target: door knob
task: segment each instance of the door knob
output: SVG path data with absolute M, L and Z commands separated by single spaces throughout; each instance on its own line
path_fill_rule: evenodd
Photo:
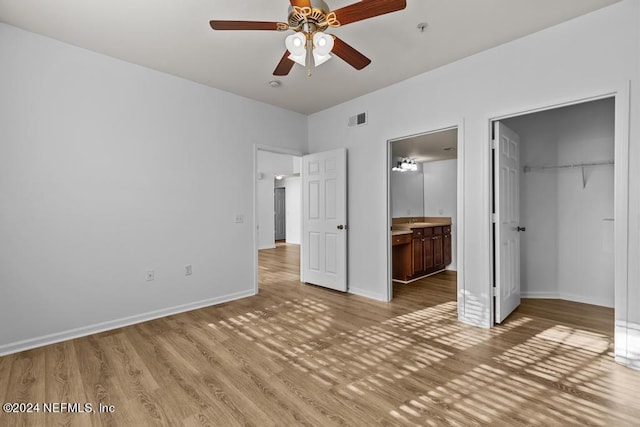
M 517 232 L 524 232 L 526 231 L 526 227 L 522 227 L 518 226 L 517 228 Z
M 339 225 L 338 224 L 337 229 L 342 230 L 345 228 L 343 225 Z

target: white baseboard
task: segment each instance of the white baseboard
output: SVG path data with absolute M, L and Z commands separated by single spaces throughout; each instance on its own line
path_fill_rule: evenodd
M 614 307 L 613 302 L 603 299 L 587 297 L 586 296 L 557 292 L 522 292 L 521 294 L 521 298 L 541 299 L 560 299 L 575 302 L 594 305 L 612 308 Z
M 584 296 L 565 293 L 560 293 L 560 298 L 566 300 L 582 303 L 600 306 L 614 308 L 614 302 L 601 298 L 595 298 Z
M 185 304 L 118 319 L 55 333 L 7 344 L 0 345 L 0 356 L 2 356 L 64 341 L 115 329 L 163 317 L 223 303 L 255 295 L 255 291 L 252 289 L 227 295 Z
M 636 359 L 632 359 L 620 356 L 615 356 L 615 361 L 632 369 L 639 370 L 640 370 L 640 360 Z
M 560 294 L 557 292 L 521 292 L 521 298 L 542 299 L 560 299 Z
M 628 322 L 623 320 L 616 320 L 615 325 L 615 360 L 620 363 L 634 369 L 640 370 L 640 324 L 632 322 Z
M 383 302 L 388 302 L 387 295 L 382 293 L 371 292 L 371 291 L 361 288 L 349 287 L 348 292 L 353 294 Z

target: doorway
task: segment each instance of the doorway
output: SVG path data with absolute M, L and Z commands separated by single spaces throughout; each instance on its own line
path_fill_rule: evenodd
M 520 303 L 520 298 L 540 298 L 562 300 L 610 308 L 612 325 L 615 305 L 614 232 L 616 181 L 616 117 L 615 98 L 611 96 L 535 112 L 507 117 L 493 121 L 493 197 L 493 274 L 495 289 L 492 309 L 495 323 L 501 323 Z
M 301 181 L 300 174 L 301 154 L 270 147 L 255 147 L 255 182 L 254 186 L 255 200 L 255 292 L 257 293 L 260 285 L 276 280 L 284 270 L 289 279 L 299 280 L 302 206 Z
M 389 264 L 388 301 L 412 286 L 437 286 L 438 280 L 442 283 L 450 283 L 448 291 L 455 300 L 459 294 L 461 274 L 461 244 L 459 222 L 461 207 L 461 161 L 460 126 L 455 125 L 416 135 L 390 140 L 388 144 L 388 220 L 390 232 L 389 245 Z

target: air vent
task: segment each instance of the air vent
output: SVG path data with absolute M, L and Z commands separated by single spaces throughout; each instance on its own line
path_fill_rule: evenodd
M 350 127 L 361 126 L 366 124 L 367 122 L 367 114 L 368 113 L 364 112 L 350 117 L 349 118 L 348 126 Z

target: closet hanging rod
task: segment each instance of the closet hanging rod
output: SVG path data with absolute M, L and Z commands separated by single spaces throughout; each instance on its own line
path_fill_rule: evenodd
M 575 168 L 581 168 L 594 166 L 611 165 L 615 164 L 614 160 L 605 161 L 582 163 L 577 163 L 557 165 L 543 166 L 524 166 L 524 173 L 528 172 L 540 170 L 558 169 Z

